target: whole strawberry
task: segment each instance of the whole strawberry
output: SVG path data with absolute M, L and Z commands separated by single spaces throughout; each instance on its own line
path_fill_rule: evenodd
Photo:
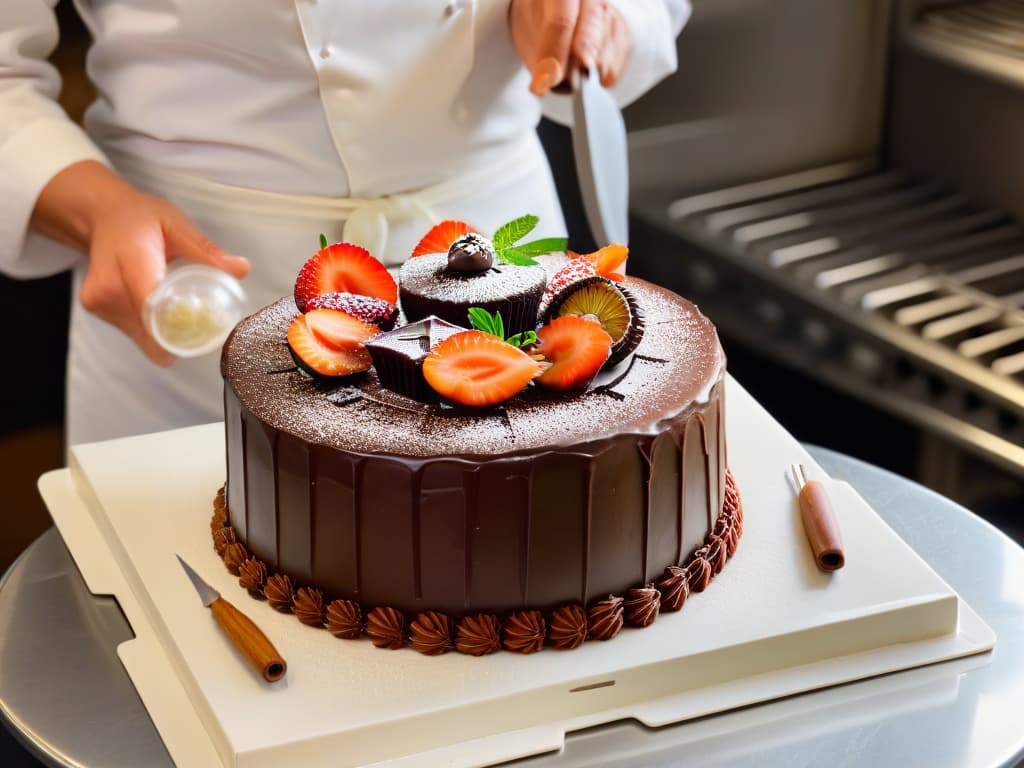
M 387 331 L 393 329 L 398 316 L 398 309 L 395 305 L 375 297 L 359 295 L 345 292 L 333 292 L 314 296 L 305 302 L 306 311 L 321 309 L 331 309 L 341 311 L 363 322 L 375 325 L 383 331 Z

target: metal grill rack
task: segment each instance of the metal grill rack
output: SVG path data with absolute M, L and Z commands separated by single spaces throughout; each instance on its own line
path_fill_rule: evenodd
M 727 333 L 773 353 L 804 372 L 954 440 L 1024 478 L 1024 227 L 1005 212 L 977 205 L 961 194 L 894 169 L 876 169 L 871 161 L 847 163 L 673 200 L 650 196 L 633 207 L 671 241 L 686 243 L 687 258 L 681 275 L 678 263 L 639 263 L 640 270 L 693 296 Z
M 983 47 L 991 51 L 1024 60 L 1024 3 L 1020 0 L 981 0 L 980 2 L 960 3 L 954 5 L 931 7 L 921 13 L 919 23 L 923 31 L 954 42 Z

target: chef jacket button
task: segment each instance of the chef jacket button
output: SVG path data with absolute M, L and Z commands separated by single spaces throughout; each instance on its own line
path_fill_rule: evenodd
M 330 57 L 331 53 L 329 45 L 325 44 L 319 51 L 319 55 L 321 59 L 326 59 Z
M 456 13 L 460 8 L 460 4 L 455 0 L 449 0 L 445 7 L 444 13 L 445 17 L 450 17 Z

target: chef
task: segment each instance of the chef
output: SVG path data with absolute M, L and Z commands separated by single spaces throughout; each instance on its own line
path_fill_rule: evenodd
M 568 119 L 568 99 L 549 93 L 577 62 L 596 72 L 624 106 L 675 68 L 675 38 L 690 11 L 687 0 L 269 0 L 262 2 L 190 0 L 75 0 L 93 39 L 87 70 L 99 93 L 80 129 L 56 105 L 60 77 L 45 60 L 58 42 L 53 0 L 2 0 L 0 20 L 0 269 L 15 277 L 35 277 L 73 269 L 73 297 L 67 388 L 67 441 L 72 444 L 220 420 L 221 386 L 217 355 L 175 360 L 155 343 L 141 325 L 142 302 L 176 258 L 207 263 L 244 279 L 250 312 L 290 292 L 299 266 L 318 248 L 318 233 L 361 244 L 389 265 L 399 264 L 430 225 L 446 218 L 464 219 L 486 233 L 523 212 L 540 216 L 539 237 L 566 234 L 549 169 L 534 130 L 543 107 L 557 119 Z

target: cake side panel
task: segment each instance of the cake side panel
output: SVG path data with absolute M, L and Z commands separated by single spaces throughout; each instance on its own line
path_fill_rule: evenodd
M 531 607 L 546 607 L 579 600 L 586 589 L 590 564 L 588 546 L 591 533 L 591 493 L 590 489 L 592 460 L 585 456 L 552 452 L 530 462 L 530 490 L 529 503 L 517 513 L 524 518 L 527 547 L 523 553 L 526 578 L 526 592 L 522 602 Z
M 592 458 L 589 494 L 590 527 L 589 546 L 590 575 L 587 598 L 619 594 L 629 588 L 643 583 L 646 557 L 646 541 L 649 537 L 647 500 L 650 490 L 650 467 L 642 458 L 636 437 L 628 436 L 614 441 L 611 448 Z
M 233 389 L 225 383 L 224 392 L 225 414 L 226 473 L 226 505 L 228 510 L 229 522 L 244 543 L 247 535 L 246 514 L 245 473 L 246 462 L 245 455 L 244 420 L 241 407 Z
M 360 591 L 358 530 L 355 497 L 355 480 L 360 459 L 323 447 L 316 447 L 312 453 L 310 482 L 312 508 L 309 512 L 312 517 L 312 570 L 314 583 L 333 595 L 356 598 Z M 301 515 L 305 513 L 304 509 L 287 510 L 287 514 Z
M 412 511 L 418 518 L 420 556 L 419 561 L 420 603 L 428 608 L 440 609 L 457 614 L 466 606 L 469 577 L 467 560 L 470 556 L 469 524 L 467 520 L 468 504 L 467 496 L 472 486 L 465 476 L 464 468 L 456 462 L 434 462 L 420 469 L 418 507 Z
M 529 535 L 529 510 L 531 491 L 529 462 L 511 460 L 488 463 L 465 468 L 468 508 L 469 546 L 467 554 L 469 577 L 467 610 L 505 611 L 524 605 L 527 591 L 527 551 Z
M 274 570 L 280 570 L 278 542 L 277 486 L 276 453 L 278 432 L 260 422 L 250 414 L 244 414 L 243 440 L 245 461 L 246 534 L 244 541 L 249 552 L 263 561 Z M 308 515 L 308 508 L 298 513 Z
M 313 532 L 316 522 L 316 513 L 310 491 L 315 487 L 311 481 L 309 444 L 285 433 L 276 436 L 276 462 L 277 526 L 279 561 L 280 569 L 305 583 L 313 582 Z
M 665 566 L 678 563 L 679 542 L 683 526 L 681 499 L 681 455 L 679 430 L 675 428 L 655 438 L 643 456 L 650 465 L 650 477 L 648 487 L 648 528 L 646 564 L 644 582 L 651 582 L 661 575 Z

